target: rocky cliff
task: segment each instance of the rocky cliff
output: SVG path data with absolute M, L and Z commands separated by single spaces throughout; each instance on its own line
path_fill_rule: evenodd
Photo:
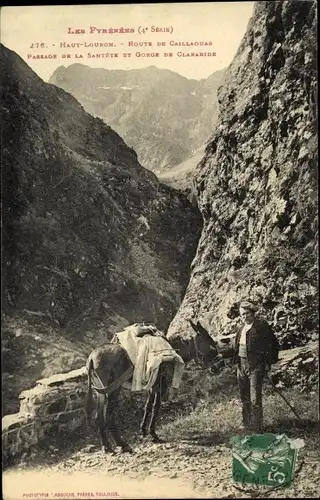
M 123 326 L 138 321 L 155 321 L 160 328 L 166 328 L 181 302 L 187 283 L 190 263 L 194 255 L 201 229 L 202 219 L 200 213 L 178 192 L 159 183 L 154 174 L 141 166 L 134 151 L 127 146 L 120 136 L 101 120 L 86 113 L 76 99 L 58 87 L 44 82 L 14 53 L 1 45 L 0 68 L 2 79 L 1 99 L 3 132 L 2 176 L 2 297 L 5 388 L 15 393 L 29 387 L 37 378 L 81 366 L 89 349 Z
M 183 332 L 190 334 L 187 319 L 192 316 L 202 321 L 212 335 L 232 333 L 239 320 L 238 305 L 240 300 L 249 297 L 260 304 L 260 312 L 275 328 L 283 349 L 305 344 L 311 339 L 317 339 L 318 247 L 317 197 L 316 50 L 316 6 L 314 2 L 295 1 L 273 2 L 256 2 L 254 13 L 234 60 L 226 71 L 224 84 L 218 92 L 220 116 L 204 155 L 196 170 L 195 180 L 199 204 L 204 220 L 204 227 L 192 268 L 191 278 L 182 304 L 169 329 L 168 336 L 173 337 Z
M 224 71 L 215 72 L 206 79 L 198 80 L 188 79 L 172 71 L 151 66 L 143 69 L 127 70 L 111 70 L 88 67 L 82 64 L 73 64 L 68 67 L 59 66 L 49 81 L 69 92 L 84 106 L 85 110 L 93 115 L 101 118 L 124 138 L 127 144 L 134 148 L 138 155 L 139 161 L 146 167 L 157 173 L 169 169 L 187 159 L 198 148 L 206 142 L 217 118 L 218 113 L 217 90 L 223 80 Z

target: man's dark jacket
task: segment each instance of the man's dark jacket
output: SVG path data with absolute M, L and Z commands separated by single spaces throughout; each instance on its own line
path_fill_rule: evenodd
M 246 336 L 247 354 L 248 361 L 251 368 L 255 368 L 257 365 L 264 364 L 272 365 L 278 361 L 279 344 L 269 324 L 263 319 L 256 317 L 251 328 L 247 332 Z M 233 359 L 233 363 L 238 363 L 238 355 L 240 338 L 243 327 L 243 324 L 237 332 L 234 345 L 235 347 L 235 351 Z

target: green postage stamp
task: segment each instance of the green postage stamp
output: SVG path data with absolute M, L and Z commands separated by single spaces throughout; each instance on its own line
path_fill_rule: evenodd
M 284 434 L 278 435 L 267 433 L 266 434 L 243 436 L 236 436 L 231 439 L 232 447 L 232 477 L 235 482 L 247 483 L 274 486 L 279 485 L 288 486 L 291 482 L 294 476 L 295 467 L 297 459 L 298 450 L 304 446 L 304 441 L 301 439 L 290 439 Z

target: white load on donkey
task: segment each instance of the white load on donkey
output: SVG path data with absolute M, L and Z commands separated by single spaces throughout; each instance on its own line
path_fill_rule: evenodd
M 183 373 L 185 363 L 181 357 L 171 346 L 160 331 L 154 325 L 134 324 L 115 334 L 120 344 L 126 351 L 134 367 L 132 382 L 126 383 L 125 387 L 134 391 L 147 391 L 151 390 L 157 379 L 161 363 L 174 362 L 174 370 L 171 384 L 173 388 L 178 389 L 180 385 Z

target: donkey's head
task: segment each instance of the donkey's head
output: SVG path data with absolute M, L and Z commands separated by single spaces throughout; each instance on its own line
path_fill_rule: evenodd
M 193 356 L 196 361 L 202 361 L 206 365 L 208 365 L 214 360 L 218 353 L 216 343 L 207 331 L 201 324 L 199 321 L 197 323 L 193 323 L 192 320 L 189 320 L 193 330 L 194 330 L 195 334 L 193 338 L 194 350 L 194 356 Z

